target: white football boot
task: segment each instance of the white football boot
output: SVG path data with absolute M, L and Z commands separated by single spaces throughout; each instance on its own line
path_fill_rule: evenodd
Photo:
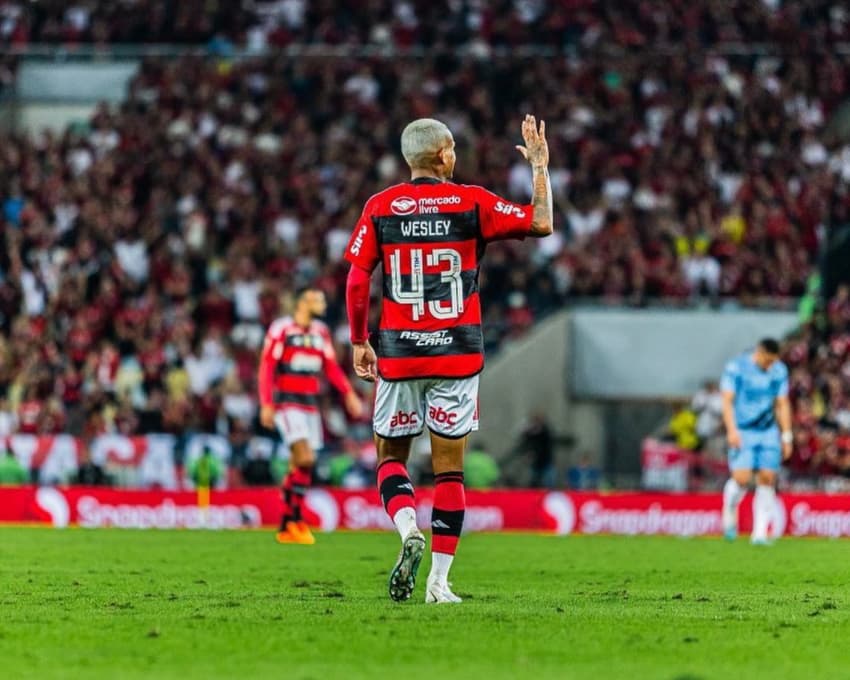
M 462 599 L 453 593 L 450 589 L 448 582 L 441 582 L 429 576 L 426 587 L 425 603 L 450 603 L 454 604 L 461 603 Z

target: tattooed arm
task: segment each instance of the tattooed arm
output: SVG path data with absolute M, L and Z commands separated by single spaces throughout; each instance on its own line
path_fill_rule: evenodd
M 532 228 L 532 234 L 539 236 L 547 236 L 553 233 L 553 205 L 551 185 L 548 170 L 549 155 L 547 142 L 545 136 L 545 121 L 540 122 L 539 131 L 534 116 L 526 115 L 522 125 L 522 134 L 526 145 L 516 147 L 532 167 L 533 179 L 533 192 L 532 203 L 533 207 Z

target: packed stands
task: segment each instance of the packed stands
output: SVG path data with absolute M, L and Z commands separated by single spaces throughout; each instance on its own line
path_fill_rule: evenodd
M 795 448 L 789 466 L 795 474 L 812 478 L 834 475 L 850 478 L 850 287 L 845 285 L 839 288 L 836 294 L 819 313 L 785 344 L 784 357 L 789 366 L 791 395 L 794 407 Z
M 7 44 L 47 43 L 60 44 L 160 43 L 233 45 L 256 50 L 298 44 L 425 46 L 472 45 L 479 49 L 504 46 L 573 46 L 585 48 L 612 45 L 636 49 L 662 45 L 704 47 L 733 43 L 749 45 L 766 43 L 794 49 L 824 47 L 850 40 L 850 15 L 844 5 L 833 0 L 800 0 L 753 2 L 721 2 L 581 0 L 520 0 L 470 1 L 380 0 L 364 3 L 353 0 L 310 2 L 303 0 L 234 0 L 222 3 L 202 0 L 97 0 L 86 2 L 4 0 L 0 5 L 0 38 Z
M 263 3 L 137 2 L 122 3 L 0 3 L 0 40 L 17 47 L 31 43 L 205 43 L 208 55 L 145 59 L 121 107 L 101 106 L 86 126 L 73 125 L 61 134 L 5 135 L 0 140 L 2 252 L 0 256 L 0 375 L 6 388 L 0 419 L 7 433 L 126 434 L 213 432 L 237 439 L 256 431 L 255 365 L 261 335 L 295 286 L 313 280 L 329 294 L 329 320 L 344 359 L 347 334 L 341 292 L 346 269 L 341 257 L 359 207 L 373 191 L 406 178 L 396 139 L 405 123 L 418 115 L 441 117 L 454 132 L 458 143 L 457 180 L 486 186 L 519 200 L 529 197 L 530 175 L 514 148 L 524 111 L 547 112 L 559 234 L 545 241 L 490 248 L 481 279 L 488 350 L 523 334 L 540 316 L 581 299 L 628 305 L 714 303 L 754 306 L 786 304 L 802 294 L 825 230 L 849 209 L 850 149 L 824 132 L 850 83 L 850 57 L 821 48 L 847 39 L 850 23 L 840 4 L 827 2 L 751 3 L 665 3 L 666 13 L 654 12 L 655 3 L 535 2 L 467 3 L 375 2 L 361 13 L 357 2 L 330 21 L 318 5 L 297 0 Z M 357 59 L 331 55 L 288 56 L 276 47 L 322 45 L 402 47 L 401 54 Z M 330 398 L 325 404 L 333 445 L 344 446 L 345 417 Z M 452 37 L 425 56 L 403 56 L 437 34 Z M 557 49 L 555 57 L 503 51 L 532 43 Z M 762 53 L 718 48 L 755 40 L 769 48 Z M 807 30 L 786 32 L 791 17 Z

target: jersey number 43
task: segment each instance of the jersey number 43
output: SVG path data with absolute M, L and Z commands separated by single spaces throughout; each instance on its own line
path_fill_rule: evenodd
M 439 319 L 453 319 L 459 317 L 464 311 L 463 285 L 461 275 L 462 259 L 460 253 L 450 248 L 435 248 L 425 256 L 421 247 L 409 250 L 410 261 L 409 290 L 404 290 L 401 261 L 402 251 L 398 249 L 390 254 L 391 291 L 397 303 L 411 305 L 412 320 L 417 321 L 425 314 L 426 307 L 433 317 Z M 449 299 L 445 300 L 437 286 L 427 285 L 424 270 L 425 262 L 429 268 L 444 267 L 439 274 L 439 286 L 449 285 Z

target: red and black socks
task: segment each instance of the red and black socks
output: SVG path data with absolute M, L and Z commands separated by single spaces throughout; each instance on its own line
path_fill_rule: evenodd
M 383 505 L 387 513 L 393 521 L 403 541 L 412 531 L 416 530 L 416 518 L 414 496 L 414 489 L 408 474 L 406 466 L 400 461 L 393 459 L 386 459 L 377 467 L 377 483 Z
M 455 554 L 463 526 L 465 511 L 465 495 L 463 481 L 463 472 L 454 471 L 435 474 L 435 490 L 431 524 L 432 528 L 432 551 L 451 555 Z
M 294 467 L 287 475 L 282 484 L 283 506 L 280 529 L 282 531 L 286 529 L 286 524 L 291 521 L 298 522 L 302 521 L 302 507 L 304 498 L 312 483 L 312 466 Z
M 462 471 L 450 471 L 435 475 L 435 491 L 431 525 L 432 529 L 432 564 L 430 579 L 445 584 L 457 547 L 462 530 L 465 512 L 465 496 Z

